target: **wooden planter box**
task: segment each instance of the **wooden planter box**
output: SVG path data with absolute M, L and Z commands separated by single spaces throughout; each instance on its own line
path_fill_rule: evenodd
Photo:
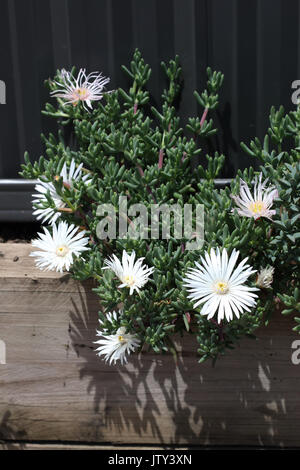
M 98 298 L 90 292 L 91 284 L 74 282 L 69 276 L 42 272 L 36 269 L 29 255 L 31 246 L 22 244 L 0 244 L 0 339 L 6 343 L 6 365 L 0 365 L 0 439 L 3 447 L 28 448 L 28 442 L 79 443 L 84 444 L 91 443 L 134 446 L 138 444 L 160 446 L 164 445 L 189 446 L 215 445 L 224 446 L 300 446 L 300 367 L 291 363 L 291 344 L 298 336 L 291 331 L 293 321 L 276 313 L 270 327 L 259 330 L 257 340 L 243 340 L 241 346 L 224 357 L 212 368 L 210 362 L 199 366 L 195 352 L 195 340 L 188 336 L 181 342 L 182 354 L 177 366 L 171 355 L 159 356 L 152 354 L 133 356 L 128 366 L 115 368 L 107 365 L 94 354 L 95 329 L 97 325 Z

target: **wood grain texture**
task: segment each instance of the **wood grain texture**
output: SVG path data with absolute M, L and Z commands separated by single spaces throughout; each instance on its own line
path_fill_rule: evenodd
M 293 321 L 275 312 L 271 325 L 260 329 L 257 340 L 242 340 L 240 347 L 220 359 L 213 369 L 210 364 L 199 365 L 195 354 L 196 346 L 195 340 L 187 335 L 180 343 L 182 353 L 177 365 L 169 355 L 144 354 L 133 357 L 127 367 L 110 367 L 98 358 L 93 351 L 99 306 L 98 298 L 91 292 L 91 283 L 77 283 L 69 277 L 53 273 L 42 273 L 34 267 L 29 245 L 1 244 L 0 249 L 0 339 L 6 342 L 7 365 L 0 365 L 0 440 L 96 443 L 158 445 L 187 445 L 300 446 L 300 367 L 291 363 L 291 344 L 298 337 L 291 330 Z

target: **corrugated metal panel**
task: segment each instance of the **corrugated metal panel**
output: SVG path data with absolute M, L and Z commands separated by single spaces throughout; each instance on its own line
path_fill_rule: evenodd
M 126 86 L 127 80 L 119 67 L 129 62 L 135 47 L 139 47 L 153 71 L 150 83 L 150 88 L 154 102 L 159 103 L 163 80 L 160 62 L 179 54 L 183 68 L 185 81 L 180 111 L 183 121 L 198 110 L 192 93 L 194 89 L 201 90 L 205 84 L 205 69 L 208 65 L 225 73 L 225 79 L 217 119 L 220 129 L 217 145 L 228 156 L 223 177 L 232 176 L 238 167 L 242 168 L 254 162 L 240 151 L 239 142 L 257 134 L 261 136 L 265 132 L 270 105 L 284 104 L 286 108 L 291 108 L 291 82 L 300 77 L 299 42 L 299 0 L 149 0 L 0 0 L 0 79 L 5 81 L 7 88 L 7 104 L 0 107 L 0 178 L 16 178 L 25 149 L 29 151 L 32 158 L 37 158 L 43 151 L 40 141 L 40 133 L 55 130 L 55 123 L 41 116 L 40 110 L 48 99 L 48 93 L 43 84 L 43 80 L 53 75 L 56 68 L 75 66 L 100 71 L 111 77 L 111 87 Z

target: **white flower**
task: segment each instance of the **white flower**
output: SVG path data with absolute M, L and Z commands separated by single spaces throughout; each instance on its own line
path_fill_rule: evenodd
M 59 210 L 66 207 L 65 203 L 57 193 L 54 184 L 51 182 L 45 182 L 39 179 L 35 187 L 36 193 L 32 195 L 34 199 L 33 198 L 32 204 L 38 206 L 32 214 L 36 216 L 37 220 L 40 220 L 44 223 L 48 221 L 51 224 L 55 223 L 60 216 Z M 74 159 L 71 160 L 69 171 L 65 162 L 59 176 L 63 178 L 63 184 L 72 188 L 74 181 L 78 182 L 81 180 L 87 184 L 91 183 L 90 174 L 82 175 L 82 169 L 83 165 L 82 163 L 77 166 Z M 56 208 L 50 207 L 44 207 L 49 205 L 46 195 L 48 192 Z
M 71 186 L 75 180 L 76 182 L 81 180 L 87 184 L 91 183 L 90 173 L 87 173 L 83 175 L 82 174 L 83 163 L 80 163 L 76 168 L 76 163 L 74 159 L 72 159 L 70 164 L 69 171 L 68 170 L 66 163 L 64 163 L 63 167 L 60 173 L 61 178 L 62 177 L 64 184 Z
M 130 289 L 130 294 L 131 296 L 135 289 L 138 292 L 148 281 L 150 276 L 153 272 L 155 268 L 148 268 L 148 266 L 143 264 L 144 258 L 140 258 L 135 261 L 135 252 L 133 251 L 129 256 L 124 249 L 121 263 L 119 259 L 113 254 L 111 258 L 105 260 L 104 262 L 107 266 L 101 269 L 111 269 L 118 277 L 122 283 L 119 288 L 126 287 Z
M 260 173 L 259 178 L 256 177 L 254 183 L 254 194 L 253 197 L 246 182 L 241 179 L 240 182 L 240 196 L 231 195 L 232 199 L 234 200 L 238 207 L 237 211 L 241 216 L 252 217 L 255 219 L 262 217 L 271 218 L 277 211 L 270 209 L 275 198 L 278 197 L 278 190 L 273 186 L 266 187 L 268 179 L 262 182 L 262 173 Z M 233 208 L 232 212 L 234 212 Z
M 78 232 L 78 229 L 73 224 L 69 226 L 66 222 L 62 221 L 57 227 L 54 223 L 52 229 L 52 236 L 48 230 L 49 229 L 43 228 L 45 233 L 39 233 L 40 238 L 32 241 L 32 246 L 39 248 L 41 251 L 34 251 L 29 255 L 36 257 L 36 265 L 42 270 L 55 270 L 59 272 L 63 272 L 63 269 L 69 270 L 73 262 L 73 257 L 77 257 L 90 248 L 86 247 L 89 240 L 85 235 L 85 231 Z
M 65 208 L 66 204 L 62 201 L 61 197 L 57 194 L 56 190 L 52 182 L 45 182 L 39 179 L 38 178 L 38 182 L 35 186 L 36 193 L 32 195 L 34 199 L 33 199 L 32 203 L 34 207 L 33 215 L 36 216 L 36 220 L 40 220 L 44 223 L 49 221 L 49 224 L 54 224 L 61 214 L 57 210 Z M 45 207 L 45 205 L 49 205 L 46 195 L 48 192 L 56 208 L 50 207 Z M 35 208 L 36 204 L 39 208 Z
M 85 69 L 80 69 L 80 70 L 76 79 L 72 74 L 64 69 L 61 69 L 60 76 L 62 83 L 56 81 L 55 83 L 59 86 L 59 89 L 51 92 L 52 97 L 61 98 L 66 100 L 65 104 L 72 104 L 75 106 L 81 101 L 85 109 L 87 109 L 87 107 L 92 108 L 91 102 L 101 100 L 103 96 L 105 85 L 109 83 L 110 79 L 103 76 L 101 73 L 95 72 L 86 75 Z
M 196 262 L 196 268 L 191 268 L 184 279 L 184 285 L 190 293 L 188 297 L 195 301 L 194 308 L 196 308 L 199 304 L 203 304 L 200 314 L 207 315 L 208 320 L 212 318 L 218 309 L 218 324 L 226 317 L 228 321 L 232 320 L 234 315 L 239 318 L 243 310 L 249 311 L 257 303 L 253 298 L 258 296 L 252 292 L 259 289 L 249 287 L 244 284 L 248 277 L 255 272 L 250 266 L 245 264 L 248 258 L 243 259 L 235 269 L 235 265 L 240 252 L 234 249 L 228 261 L 228 255 L 225 247 L 221 254 L 219 249 L 215 250 L 211 249 L 210 254 L 205 253 L 205 259 L 201 256 L 201 264 Z
M 95 350 L 99 356 L 105 356 L 105 361 L 109 361 L 109 364 L 115 363 L 119 359 L 122 365 L 128 362 L 126 355 L 131 353 L 135 351 L 135 349 L 139 347 L 140 341 L 137 336 L 126 332 L 126 327 L 120 327 L 115 334 L 108 334 L 106 329 L 103 328 L 101 331 L 97 331 L 97 336 L 101 336 L 103 338 L 94 343 L 101 345 Z M 107 314 L 107 318 L 111 323 L 113 320 L 118 321 L 118 314 L 114 311 Z M 99 320 L 101 326 L 103 322 Z
M 265 268 L 261 268 L 261 269 L 257 276 L 256 285 L 261 288 L 270 288 L 272 284 L 273 281 L 274 267 L 269 267 Z

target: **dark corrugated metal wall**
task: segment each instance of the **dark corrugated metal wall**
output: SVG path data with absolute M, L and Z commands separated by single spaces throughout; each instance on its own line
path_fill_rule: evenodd
M 225 176 L 232 176 L 236 168 L 248 165 L 251 161 L 239 150 L 239 142 L 264 133 L 270 106 L 284 104 L 288 109 L 293 107 L 290 98 L 292 81 L 300 77 L 299 43 L 300 39 L 299 28 L 300 9 L 298 0 L 64 0 L 0 0 L 0 79 L 5 81 L 7 88 L 7 105 L 0 105 L 0 178 L 16 178 L 26 148 L 33 158 L 41 155 L 40 133 L 55 129 L 54 123 L 42 117 L 40 111 L 49 94 L 43 87 L 43 80 L 54 74 L 55 69 L 74 65 L 92 70 L 100 70 L 111 78 L 111 88 L 127 84 L 119 65 L 128 63 L 135 47 L 139 47 L 153 69 L 150 86 L 153 99 L 158 103 L 163 83 L 160 62 L 179 54 L 184 71 L 184 90 L 182 95 L 181 114 L 183 119 L 198 112 L 192 93 L 194 89 L 202 90 L 205 82 L 205 69 L 207 65 L 224 72 L 225 79 L 218 116 L 220 130 L 219 146 L 228 156 Z

